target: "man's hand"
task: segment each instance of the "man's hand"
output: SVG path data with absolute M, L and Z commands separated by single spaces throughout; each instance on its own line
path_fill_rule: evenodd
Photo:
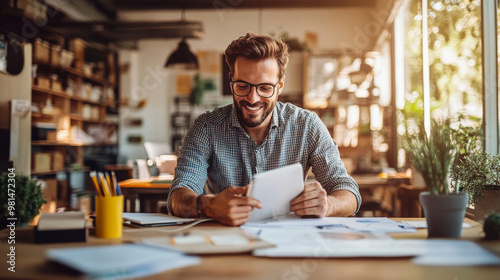
M 326 192 L 319 182 L 317 181 L 304 186 L 304 191 L 297 197 L 290 201 L 291 206 L 289 210 L 293 212 L 299 216 L 306 216 L 323 217 L 328 214 L 329 206 L 329 201 Z
M 238 226 L 246 222 L 248 219 L 250 211 L 252 211 L 255 206 L 260 209 L 264 206 L 256 199 L 244 196 L 243 195 L 247 193 L 248 185 L 243 187 L 229 187 L 215 196 L 209 196 L 209 195 L 202 197 L 201 205 L 205 212 L 206 216 L 217 220 L 224 224 L 232 226 Z M 204 201 L 205 198 L 208 201 Z

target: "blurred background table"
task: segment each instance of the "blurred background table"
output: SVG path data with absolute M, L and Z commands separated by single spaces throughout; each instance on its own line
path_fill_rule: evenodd
M 169 192 L 169 190 L 173 176 L 153 176 L 147 179 L 130 179 L 118 182 L 124 196 L 124 212 L 136 212 L 137 210 L 136 202 L 138 201 L 139 205 L 139 212 L 143 213 L 152 212 L 166 212 L 166 209 L 163 209 L 160 202 L 166 202 Z

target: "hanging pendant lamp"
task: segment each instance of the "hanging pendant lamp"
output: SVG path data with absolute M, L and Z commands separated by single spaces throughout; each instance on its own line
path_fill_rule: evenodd
M 181 17 L 181 33 L 182 39 L 179 43 L 177 48 L 168 58 L 165 64 L 165 67 L 168 67 L 184 69 L 198 69 L 199 63 L 198 65 L 198 60 L 195 54 L 191 52 L 190 48 L 186 41 L 186 38 L 184 32 L 184 9 L 183 7 Z

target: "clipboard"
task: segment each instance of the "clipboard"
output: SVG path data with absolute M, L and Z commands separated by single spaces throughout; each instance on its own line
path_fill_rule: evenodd
M 259 200 L 263 205 L 263 209 L 254 208 L 250 213 L 248 222 L 257 222 L 263 220 L 280 216 L 290 212 L 290 201 L 302 193 L 304 189 L 304 184 L 303 169 L 301 163 L 297 163 L 280 168 L 268 171 L 255 175 L 251 182 L 246 196 Z

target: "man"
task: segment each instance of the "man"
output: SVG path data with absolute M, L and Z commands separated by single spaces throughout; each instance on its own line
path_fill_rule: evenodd
M 192 124 L 183 142 L 168 200 L 169 211 L 172 215 L 187 217 L 205 217 L 212 218 L 228 225 L 237 226 L 246 222 L 250 213 L 255 207 L 262 208 L 262 204 L 257 200 L 245 196 L 252 177 L 257 173 L 301 162 L 305 174 L 311 166 L 317 182 L 305 185 L 303 193 L 290 202 L 290 210 L 300 216 L 350 216 L 358 211 L 361 201 L 358 186 L 352 178 L 348 175 L 340 158 L 338 148 L 324 125 L 316 114 L 289 104 L 278 102 L 278 97 L 284 88 L 285 72 L 288 61 L 288 48 L 284 41 L 248 33 L 231 43 L 225 51 L 226 61 L 230 68 L 230 84 L 233 95 L 233 104 L 202 114 Z M 212 194 L 203 194 L 205 183 Z

